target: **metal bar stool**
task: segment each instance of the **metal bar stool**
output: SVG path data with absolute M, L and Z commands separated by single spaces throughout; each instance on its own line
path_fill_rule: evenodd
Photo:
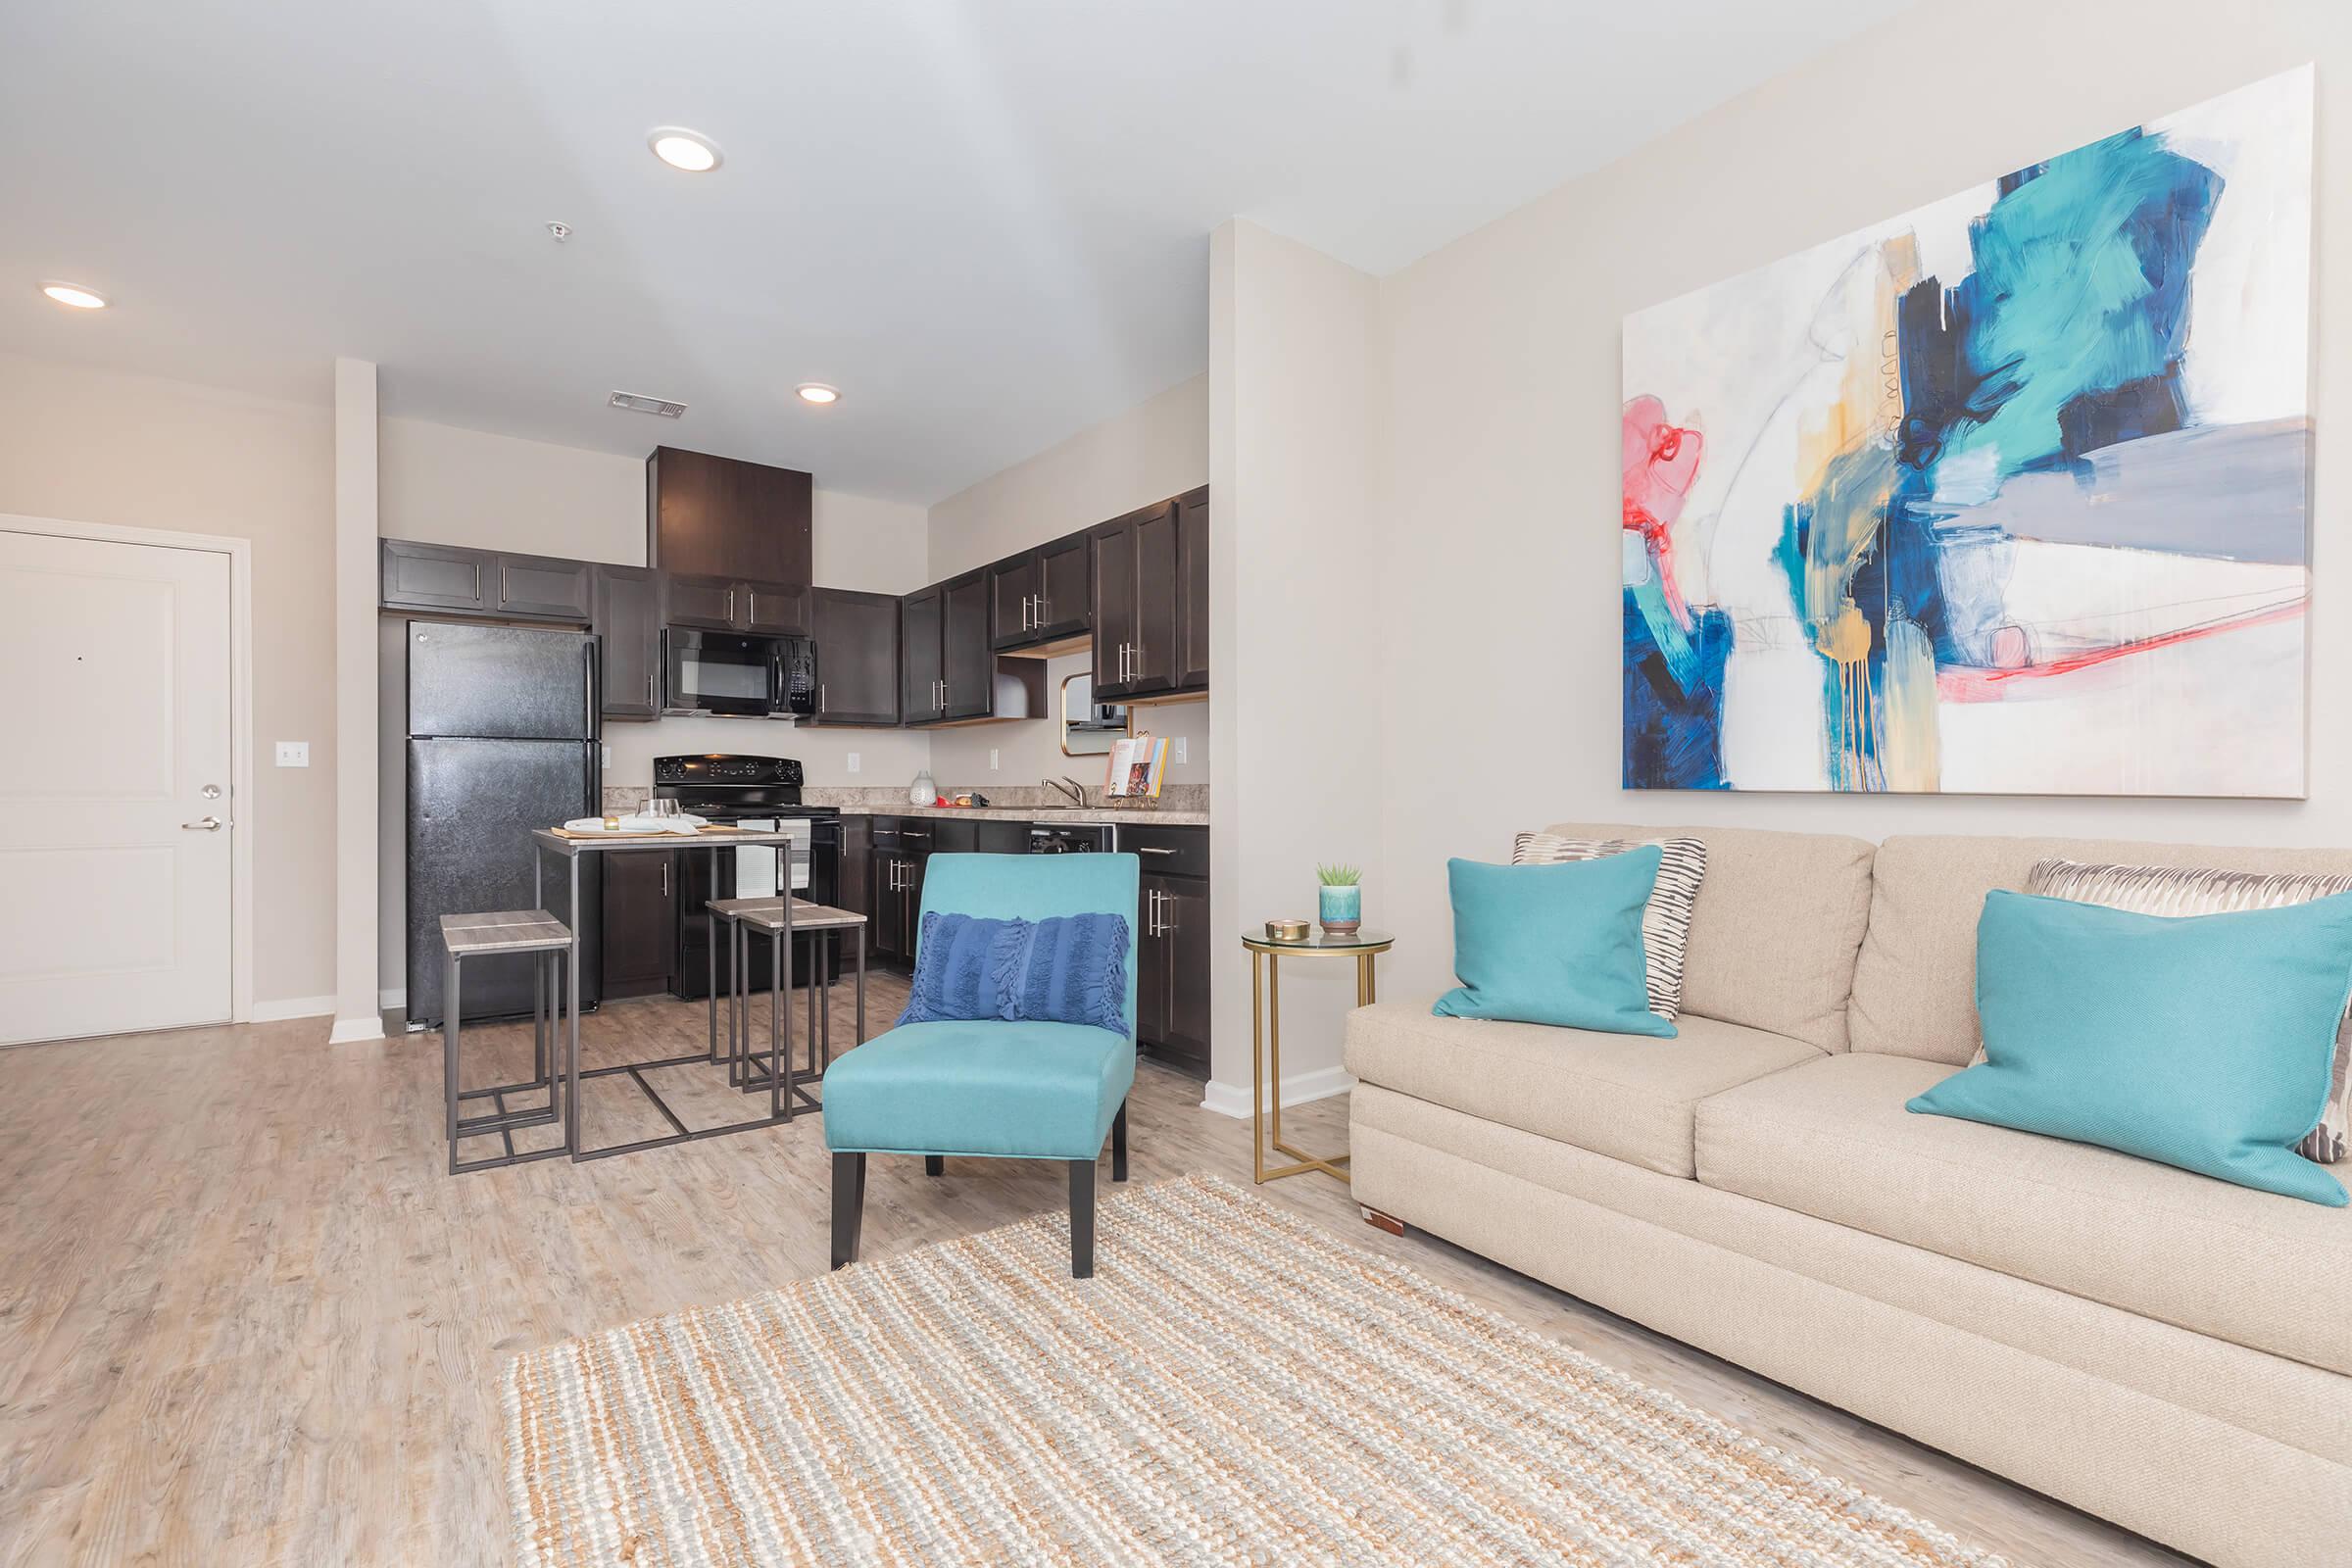
M 553 1043 L 564 1038 L 566 961 L 574 941 L 571 931 L 544 910 L 443 914 L 440 919 L 444 950 L 444 1072 L 445 1127 L 449 1148 L 449 1169 L 452 1174 L 516 1164 L 570 1152 L 570 1133 L 552 1148 L 516 1152 L 512 1133 L 561 1119 Z M 459 1089 L 462 961 L 490 955 L 531 955 L 534 962 L 533 1077 L 526 1081 L 469 1090 Z M 460 1159 L 460 1139 L 489 1133 L 499 1133 L 505 1152 L 472 1160 Z M 510 1109 L 505 1102 L 508 1094 L 543 1093 L 547 1102 Z M 489 1099 L 495 1109 L 469 1117 L 462 1114 L 464 1101 Z M 576 1034 L 571 1036 L 569 1070 L 576 1085 Z M 576 997 L 568 1001 L 576 1017 Z
M 865 915 L 795 899 L 711 900 L 714 934 L 721 925 L 728 931 L 732 971 L 729 1001 L 729 1082 L 747 1093 L 768 1090 L 772 1112 L 789 1121 L 797 1103 L 818 1109 L 822 1102 L 801 1086 L 799 1069 L 794 1066 L 787 998 L 793 982 L 793 943 L 796 936 L 809 938 L 810 957 L 808 990 L 808 1079 L 820 1079 L 830 1062 L 830 966 L 825 938 L 831 931 L 856 929 L 855 1039 L 861 1044 L 865 1038 Z M 769 937 L 771 960 L 769 1042 L 764 1053 L 751 1047 L 749 965 L 752 933 Z

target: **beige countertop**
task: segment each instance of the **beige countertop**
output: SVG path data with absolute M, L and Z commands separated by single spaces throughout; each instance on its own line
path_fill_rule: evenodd
M 843 805 L 837 808 L 843 816 L 919 816 L 1042 823 L 1066 822 L 1079 825 L 1108 823 L 1176 826 L 1208 826 L 1210 817 L 1206 811 L 1159 808 L 1011 807 L 964 808 L 918 807 L 904 805 Z

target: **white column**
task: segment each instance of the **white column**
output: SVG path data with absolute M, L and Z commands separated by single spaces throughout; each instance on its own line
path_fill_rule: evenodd
M 335 416 L 335 535 L 333 599 L 336 656 L 335 757 L 336 1013 L 329 1044 L 382 1039 L 378 987 L 377 737 L 378 576 L 377 388 L 375 364 L 339 357 L 334 363 Z
M 1385 725 L 1380 680 L 1382 561 L 1376 430 L 1379 366 L 1374 337 L 1377 286 L 1372 278 L 1317 251 L 1237 219 L 1212 235 L 1210 300 L 1212 867 L 1212 1059 L 1207 1107 L 1246 1116 L 1250 1081 L 1250 976 L 1241 931 L 1273 915 L 1314 917 L 1317 860 L 1352 862 L 1364 871 L 1364 923 L 1385 926 L 1381 771 Z M 1340 1063 L 1341 1029 L 1355 998 L 1353 961 L 1316 958 L 1283 964 L 1285 1103 L 1342 1092 L 1350 1084 Z

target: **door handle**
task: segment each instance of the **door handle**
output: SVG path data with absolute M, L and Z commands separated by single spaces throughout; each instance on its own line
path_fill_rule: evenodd
M 221 819 L 215 815 L 208 815 L 196 821 L 181 823 L 182 830 L 217 832 L 226 825 Z

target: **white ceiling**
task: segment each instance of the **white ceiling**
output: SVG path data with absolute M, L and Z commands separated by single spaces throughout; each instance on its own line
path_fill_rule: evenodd
M 377 361 L 386 412 L 627 454 L 665 442 L 811 469 L 826 487 L 917 502 L 935 500 L 1205 368 L 1207 234 L 1237 213 L 1382 274 L 1903 8 L 1910 0 L 24 0 L 0 9 L 0 349 L 290 397 L 323 400 L 333 354 Z M 653 160 L 645 133 L 669 122 L 704 130 L 726 151 L 721 172 L 686 176 Z M 104 314 L 62 311 L 34 290 L 46 278 L 84 281 L 117 301 Z M 689 403 L 677 424 L 603 408 L 615 387 Z M 812 378 L 844 389 L 832 410 L 801 407 L 790 389 Z M 573 225 L 568 244 L 549 240 L 546 220 Z

